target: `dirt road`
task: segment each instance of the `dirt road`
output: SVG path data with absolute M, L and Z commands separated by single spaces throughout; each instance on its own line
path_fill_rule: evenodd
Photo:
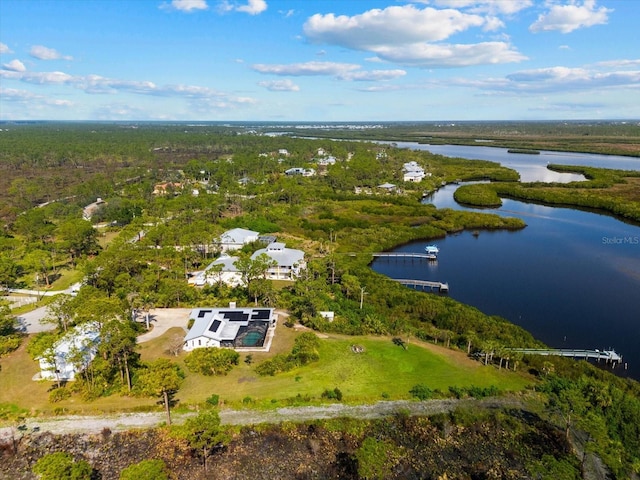
M 229 425 L 247 425 L 265 423 L 278 423 L 286 421 L 300 422 L 317 419 L 327 419 L 345 417 L 365 419 L 381 418 L 401 412 L 411 415 L 432 415 L 451 411 L 458 407 L 490 408 L 523 407 L 520 399 L 508 397 L 497 397 L 482 400 L 468 399 L 444 399 L 421 401 L 384 401 L 368 405 L 355 405 L 331 404 L 319 406 L 287 407 L 269 411 L 239 410 L 220 410 L 221 423 Z M 56 434 L 67 434 L 76 433 L 97 434 L 108 428 L 113 432 L 126 430 L 152 428 L 161 425 L 167 420 L 163 412 L 152 413 L 133 413 L 98 416 L 71 416 L 27 419 L 20 428 L 12 427 L 0 428 L 0 440 L 9 438 L 13 435 L 23 435 L 50 432 Z M 173 423 L 179 424 L 196 413 L 173 413 L 172 418 Z

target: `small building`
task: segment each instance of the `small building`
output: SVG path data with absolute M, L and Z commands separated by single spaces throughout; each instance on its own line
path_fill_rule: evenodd
M 320 316 L 321 317 L 325 319 L 329 322 L 333 322 L 335 317 L 335 313 L 332 311 L 319 311 L 318 313 Z
M 306 262 L 304 259 L 304 252 L 301 250 L 286 248 L 284 243 L 278 242 L 269 243 L 266 248 L 257 250 L 251 257 L 253 260 L 262 254 L 266 254 L 270 259 L 274 261 L 274 265 L 270 267 L 265 274 L 265 278 L 275 280 L 295 280 L 299 275 L 302 270 L 306 268 Z
M 385 184 L 378 185 L 378 187 L 377 188 L 384 191 L 388 193 L 392 193 L 396 191 L 396 185 L 389 183 L 383 183 Z
M 220 348 L 224 347 L 231 348 L 269 348 L 266 335 L 275 328 L 277 321 L 277 315 L 273 308 L 238 308 L 232 304 L 227 308 L 197 308 L 192 310 L 190 317 L 194 322 L 184 339 L 184 350 L 191 351 L 198 348 L 213 347 Z
M 222 252 L 242 249 L 241 248 L 245 245 L 258 240 L 259 232 L 241 228 L 236 228 L 223 233 L 220 238 L 218 243 Z
M 40 373 L 40 379 L 59 381 L 70 381 L 75 380 L 76 375 L 87 367 L 96 355 L 100 340 L 100 325 L 96 322 L 88 322 L 72 329 L 54 344 L 51 350 L 47 351 L 44 356 L 39 359 Z

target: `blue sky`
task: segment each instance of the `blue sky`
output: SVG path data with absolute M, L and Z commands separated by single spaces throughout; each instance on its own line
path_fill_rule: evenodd
M 174 0 L 0 0 L 0 120 L 53 120 L 372 121 L 640 119 L 640 0 Z

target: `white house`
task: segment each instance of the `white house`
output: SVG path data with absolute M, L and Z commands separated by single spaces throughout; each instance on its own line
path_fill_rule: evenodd
M 304 252 L 300 250 L 286 248 L 284 243 L 278 242 L 273 242 L 268 244 L 266 248 L 260 249 L 253 253 L 250 259 L 255 260 L 260 254 L 266 254 L 274 263 L 266 272 L 264 278 L 274 280 L 295 280 L 299 275 L 302 270 L 306 268 L 306 262 L 304 259 Z M 222 282 L 232 287 L 243 285 L 242 275 L 235 264 L 239 257 L 224 254 L 210 264 L 202 271 L 197 273 L 194 278 L 193 283 L 197 286 L 203 286 L 207 283 L 213 285 L 218 282 Z
M 260 254 L 265 254 L 276 263 L 268 269 L 264 278 L 270 279 L 287 280 L 293 280 L 298 277 L 301 271 L 306 268 L 306 263 L 304 259 L 304 252 L 301 250 L 286 248 L 284 243 L 278 242 L 273 242 L 263 249 L 259 249 L 250 257 L 255 260 Z
M 258 240 L 259 232 L 241 228 L 236 228 L 223 233 L 221 236 L 218 243 L 222 252 L 241 249 L 244 245 Z
M 184 350 L 191 351 L 198 348 L 210 347 L 255 348 L 265 347 L 265 341 L 269 330 L 275 328 L 277 321 L 277 315 L 273 308 L 237 308 L 232 304 L 227 308 L 197 308 L 192 310 L 189 318 L 194 320 L 192 327 L 184 338 Z
M 85 369 L 95 356 L 100 342 L 100 325 L 96 322 L 88 322 L 72 329 L 54 344 L 52 350 L 46 351 L 44 357 L 39 359 L 40 373 L 40 379 L 60 381 L 70 381 L 75 379 L 76 374 Z
M 404 176 L 403 177 L 403 181 L 408 182 L 413 182 L 417 183 L 422 181 L 423 178 L 427 175 L 422 167 L 414 161 L 410 161 L 412 162 L 405 163 L 403 167 Z
M 203 286 L 207 283 L 211 285 L 221 282 L 233 287 L 241 285 L 242 281 L 241 275 L 235 265 L 235 263 L 238 258 L 237 256 L 231 256 L 224 254 L 218 258 L 206 267 L 204 271 L 198 272 L 194 279 L 195 286 Z M 217 267 L 217 265 L 221 265 L 221 267 Z
M 314 176 L 316 172 L 315 169 L 311 168 L 308 169 L 300 167 L 293 167 L 288 169 L 284 172 L 286 176 L 290 176 L 299 175 L 307 177 Z

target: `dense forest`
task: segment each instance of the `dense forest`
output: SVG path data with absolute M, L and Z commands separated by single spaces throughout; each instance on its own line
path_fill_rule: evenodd
M 290 443 L 297 459 L 286 466 L 287 478 L 586 478 L 586 463 L 600 463 L 611 478 L 629 478 L 640 473 L 640 385 L 580 361 L 522 356 L 508 349 L 544 346 L 524 329 L 444 296 L 413 291 L 370 270 L 371 254 L 414 240 L 439 238 L 466 229 L 519 229 L 526 226 L 520 219 L 444 209 L 420 202 L 425 194 L 453 181 L 485 179 L 491 183 L 460 188 L 457 199 L 468 204 L 492 204 L 507 196 L 547 203 L 593 208 L 640 222 L 639 173 L 571 167 L 590 178 L 579 185 L 521 184 L 517 173 L 492 162 L 463 160 L 403 149 L 372 140 L 433 139 L 433 127 L 414 124 L 353 131 L 305 129 L 308 138 L 300 138 L 281 126 L 33 123 L 4 125 L 0 134 L 0 285 L 3 289 L 62 290 L 81 282 L 78 292 L 41 298 L 35 306 L 47 305 L 53 330 L 27 336 L 16 321 L 17 311 L 4 302 L 0 314 L 0 382 L 5 383 L 18 358 L 42 359 L 73 326 L 96 324 L 103 339 L 93 362 L 77 359 L 80 373 L 75 382 L 54 384 L 47 392 L 50 407 L 38 414 L 73 413 L 74 405 L 89 405 L 107 397 L 156 400 L 167 413 L 167 426 L 145 437 L 148 450 L 127 457 L 133 472 L 115 471 L 68 447 L 68 440 L 35 440 L 3 445 L 8 464 L 22 473 L 11 478 L 29 478 L 32 470 L 47 479 L 67 470 L 72 478 L 133 478 L 137 461 L 160 460 L 140 466 L 141 471 L 156 469 L 155 478 L 180 478 L 184 475 L 218 478 L 225 462 L 246 462 L 240 451 L 261 452 L 266 465 Z M 513 370 L 524 379 L 518 409 L 458 410 L 448 416 L 395 418 L 359 424 L 317 423 L 247 429 L 219 425 L 217 395 L 188 406 L 206 416 L 182 425 L 170 425 L 177 392 L 193 377 L 222 377 L 239 368 L 240 356 L 228 350 L 181 352 L 181 342 L 153 357 L 142 355 L 136 339 L 147 327 L 130 319 L 156 308 L 230 304 L 270 306 L 288 312 L 287 329 L 296 324 L 311 332 L 351 337 L 389 337 L 401 349 L 409 338 L 462 352 L 496 370 Z M 235 226 L 255 230 L 306 251 L 307 268 L 295 282 L 265 280 L 265 266 L 248 258 L 260 245 L 248 244 L 241 250 L 243 285 L 230 286 L 220 281 L 197 289 L 187 281 L 220 255 L 215 239 Z M 558 148 L 557 141 L 568 149 L 637 155 L 638 126 L 569 126 L 563 132 L 573 143 L 548 132 L 550 126 L 518 124 L 451 127 L 442 140 L 493 134 L 511 148 Z M 316 334 L 293 334 L 289 350 L 243 361 L 256 375 L 268 377 L 312 367 L 322 359 L 323 346 Z M 406 392 L 388 388 L 380 398 L 423 401 L 515 395 L 503 385 L 436 388 L 418 383 Z M 9 425 L 19 425 L 31 408 L 28 397 L 0 402 L 0 418 Z M 403 164 L 418 163 L 428 174 L 421 183 L 403 182 Z M 296 399 L 303 403 L 343 401 L 341 388 L 331 385 L 318 398 Z M 92 451 L 132 441 L 106 431 Z M 192 460 L 175 472 L 167 448 Z M 287 175 L 288 168 L 313 169 L 313 176 Z M 323 311 L 337 312 L 332 323 L 319 313 Z M 236 478 L 260 478 L 250 470 Z M 478 449 L 477 456 L 460 453 L 465 449 Z M 498 465 L 496 459 L 507 450 L 506 461 Z M 491 436 L 485 450 L 477 446 Z M 254 398 L 240 405 L 250 409 Z

